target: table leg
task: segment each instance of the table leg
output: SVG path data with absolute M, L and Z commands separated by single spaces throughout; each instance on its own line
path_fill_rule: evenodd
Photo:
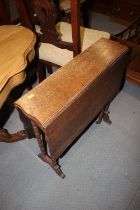
M 109 111 L 108 111 L 110 103 L 109 105 L 108 103 L 100 113 L 98 118 L 96 122 L 96 124 L 100 124 L 102 121 L 102 120 L 106 122 L 106 123 L 110 125 L 112 123 L 109 117 Z
M 16 142 L 20 140 L 24 140 L 23 139 L 27 138 L 27 134 L 25 130 L 17 131 L 19 132 L 11 134 L 5 129 L 1 129 L 0 127 L 0 142 L 11 143 Z
M 39 129 L 35 124 L 33 121 L 32 124 L 36 138 L 41 152 L 38 156 L 41 160 L 49 164 L 52 168 L 62 179 L 65 178 L 65 174 L 62 171 L 56 160 L 51 158 L 45 151 L 43 144 L 43 139 L 42 139 L 40 134 Z

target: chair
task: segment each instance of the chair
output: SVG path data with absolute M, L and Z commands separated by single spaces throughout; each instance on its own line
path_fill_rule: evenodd
M 32 12 L 34 9 L 34 13 L 28 11 L 29 5 L 29 1 L 24 0 L 24 2 L 20 0 L 16 0 L 18 9 L 22 19 L 24 23 L 27 27 L 32 27 L 37 34 L 40 40 L 39 49 L 40 68 L 38 68 L 39 76 L 39 81 L 42 81 L 45 77 L 43 68 L 45 64 L 51 73 L 52 64 L 59 67 L 63 66 L 71 60 L 75 56 L 86 49 L 95 42 L 102 37 L 110 39 L 110 34 L 106 32 L 80 27 L 80 20 L 79 1 L 71 1 L 71 23 L 61 22 L 56 23 L 57 15 L 57 7 L 52 0 L 35 0 L 30 2 L 30 8 L 32 4 Z M 31 14 L 35 14 L 32 16 L 31 18 Z M 27 23 L 30 22 L 30 24 Z M 31 25 L 34 24 L 36 25 Z
M 119 33 L 112 36 L 112 40 L 113 39 L 120 42 L 121 43 L 131 48 L 131 55 L 129 63 L 127 69 L 126 75 L 126 79 L 138 85 L 140 85 L 140 16 L 136 18 L 126 29 Z

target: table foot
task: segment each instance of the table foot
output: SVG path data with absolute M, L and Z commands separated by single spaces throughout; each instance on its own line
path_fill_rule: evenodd
M 109 113 L 111 112 L 108 111 L 109 107 L 110 104 L 108 103 L 100 113 L 98 118 L 96 122 L 96 124 L 100 124 L 102 121 L 102 120 L 106 122 L 107 124 L 111 125 L 112 123 L 112 122 L 109 117 Z
M 16 133 L 12 134 L 11 134 L 7 131 L 9 130 L 3 129 L 0 128 L 0 142 L 11 143 L 19 141 L 24 139 L 27 138 L 27 134 L 25 130 L 22 130 Z
M 49 164 L 58 175 L 63 179 L 65 178 L 65 175 L 62 171 L 60 167 L 56 162 L 57 161 L 53 161 L 48 155 L 42 154 L 40 153 L 38 156 L 41 160 Z
M 112 122 L 109 117 L 109 113 L 107 110 L 105 113 L 104 109 L 100 114 L 96 122 L 96 124 L 100 124 L 102 121 L 102 120 L 108 124 L 111 125 L 112 123 Z

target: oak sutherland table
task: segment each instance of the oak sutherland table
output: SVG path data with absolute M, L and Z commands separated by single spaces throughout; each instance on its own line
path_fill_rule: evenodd
M 34 52 L 35 36 L 32 31 L 26 28 L 21 26 L 11 25 L 2 25 L 4 26 L 0 26 L 0 108 L 2 107 L 10 92 L 13 88 L 20 84 L 25 80 L 26 76 L 26 74 L 25 69 L 28 63 L 31 62 L 34 57 Z M 1 129 L 0 127 L 0 141 L 7 142 L 13 142 L 18 140 L 23 139 L 26 137 L 26 132 L 22 131 L 14 134 L 10 134 L 6 129 Z
M 62 179 L 65 176 L 58 165 L 57 160 L 68 147 L 84 130 L 91 121 L 98 116 L 99 116 L 98 124 L 102 119 L 110 124 L 110 122 L 107 109 L 109 104 L 119 91 L 121 87 L 128 56 L 128 48 L 116 42 L 102 38 L 59 70 L 50 76 L 28 93 L 16 101 L 15 106 L 27 116 L 31 120 L 38 143 L 41 151 L 40 158 L 51 166 Z M 46 148 L 43 147 L 43 139 L 47 143 L 48 153 L 46 153 Z

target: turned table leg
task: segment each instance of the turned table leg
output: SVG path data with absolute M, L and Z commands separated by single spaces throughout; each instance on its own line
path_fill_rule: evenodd
M 45 151 L 43 143 L 43 139 L 40 137 L 43 135 L 41 135 L 39 130 L 37 126 L 36 126 L 34 122 L 32 122 L 32 124 L 36 138 L 41 152 L 38 156 L 41 160 L 49 164 L 53 169 L 61 178 L 65 178 L 65 174 L 62 171 L 56 160 L 51 158 Z

